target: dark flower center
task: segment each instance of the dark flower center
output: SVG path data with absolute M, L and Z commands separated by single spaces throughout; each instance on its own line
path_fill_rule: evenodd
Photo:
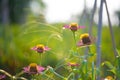
M 72 26 L 69 28 L 73 31 L 77 31 L 77 26 Z
M 31 66 L 30 68 L 30 72 L 33 73 L 35 73 L 36 75 L 37 71 L 37 66 Z
M 43 53 L 44 52 L 44 48 L 42 47 L 38 47 L 37 50 L 38 53 Z
M 82 38 L 83 45 L 84 44 L 90 44 L 91 42 L 91 41 L 89 37 L 86 37 Z

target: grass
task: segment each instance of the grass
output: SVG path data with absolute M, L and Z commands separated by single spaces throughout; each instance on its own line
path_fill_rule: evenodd
M 75 54 L 74 56 L 74 49 L 73 44 L 74 46 L 74 41 L 72 33 L 70 30 L 63 30 L 62 28 L 63 24 L 54 24 L 48 25 L 50 24 L 44 24 L 35 22 L 29 23 L 23 26 L 14 25 L 10 26 L 9 27 L 6 32 L 7 40 L 5 40 L 4 41 L 3 35 L 0 35 L 0 58 L 1 56 L 0 63 L 0 68 L 5 70 L 12 74 L 14 74 L 22 70 L 23 67 L 28 65 L 29 63 L 34 62 L 38 64 L 40 64 L 41 59 L 40 58 L 39 54 L 34 51 L 30 50 L 30 48 L 36 45 L 41 43 L 46 45 L 50 47 L 51 49 L 50 51 L 46 52 L 42 58 L 42 66 L 43 66 L 47 67 L 48 65 L 53 67 L 54 68 L 56 72 L 60 73 L 61 75 L 66 77 L 69 76 L 68 71 L 69 73 L 69 68 L 65 66 L 69 61 L 74 61 L 72 60 L 82 63 L 79 65 L 84 64 L 83 66 L 79 67 L 79 71 L 80 70 L 82 71 L 77 73 L 83 74 L 81 75 L 85 80 L 85 78 L 89 79 L 92 76 L 92 80 L 94 80 L 95 74 L 93 67 L 95 67 L 95 64 L 92 63 L 96 60 L 96 45 L 90 46 L 91 51 L 93 55 L 90 57 L 88 57 L 88 63 L 86 64 L 83 59 L 85 50 L 84 48 L 79 48 L 78 50 L 80 58 L 77 58 Z M 101 46 L 102 52 L 102 62 L 107 61 L 108 61 L 114 64 L 111 65 L 115 65 L 115 59 L 112 47 L 109 29 L 108 27 L 103 27 L 102 34 L 102 42 Z M 119 35 L 120 33 L 120 28 L 118 27 L 113 27 L 117 50 L 120 51 L 120 39 Z M 85 30 L 82 30 L 82 29 L 76 32 L 76 41 L 80 40 L 79 39 L 79 35 L 83 33 L 84 33 Z M 52 73 L 48 72 L 47 74 L 54 78 L 53 80 L 55 79 L 60 80 Z M 97 39 L 96 32 L 96 28 L 93 28 L 93 34 Z M 5 41 L 6 41 L 7 44 L 5 48 L 4 46 Z M 0 29 L 0 33 L 2 34 L 2 29 Z M 7 53 L 4 53 L 4 49 L 5 49 Z M 103 73 L 106 75 L 109 73 Z M 84 67 L 87 65 L 88 65 L 88 67 Z M 91 74 L 91 69 L 92 69 L 92 73 Z M 92 75 L 91 76 L 87 76 L 90 75 Z M 104 77 L 106 76 L 101 76 Z

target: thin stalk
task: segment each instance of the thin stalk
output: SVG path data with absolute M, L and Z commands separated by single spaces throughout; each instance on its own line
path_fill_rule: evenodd
M 75 78 L 75 73 L 73 73 L 73 80 L 77 80 Z
M 72 71 L 72 74 L 71 72 L 67 78 L 69 80 L 69 79 L 74 73 Z
M 88 63 L 86 59 L 85 70 L 87 71 L 85 72 L 86 74 L 85 80 L 89 79 L 88 78 Z
M 65 80 L 65 78 L 61 75 L 55 72 L 53 68 L 49 66 L 48 69 L 51 70 L 49 71 L 53 73 L 57 76 L 63 80 Z
M 92 80 L 95 80 L 95 76 L 94 69 L 94 62 L 92 62 Z
M 89 32 L 88 30 L 90 37 L 92 34 L 92 32 L 93 20 L 96 9 L 97 5 L 97 0 L 95 0 L 94 3 L 93 9 L 92 12 L 90 19 L 90 21 Z M 86 47 L 85 54 L 85 56 L 88 55 L 88 47 Z
M 73 32 L 74 43 L 76 47 L 76 43 L 75 32 Z
M 55 80 L 55 79 L 50 77 L 49 75 L 45 74 L 43 75 L 47 77 L 47 79 L 51 80 Z
M 116 58 L 118 55 L 118 53 L 116 49 L 116 44 L 115 43 L 114 36 L 112 28 L 112 26 L 109 13 L 106 0 L 104 0 L 105 5 L 107 14 L 109 26 L 111 36 L 113 48 L 114 54 Z
M 97 0 L 95 0 L 92 12 L 90 20 L 89 33 L 90 37 L 92 34 L 92 32 L 93 20 L 96 9 L 97 5 Z
M 64 80 L 65 78 L 59 74 L 54 71 L 53 73 L 57 76 Z
M 75 33 L 76 32 L 73 32 L 74 44 L 75 48 L 74 46 L 75 50 L 74 48 L 75 54 L 77 51 L 76 40 Z
M 104 0 L 101 0 L 99 14 L 99 19 L 98 26 L 98 30 L 97 37 L 98 35 L 97 41 L 97 45 L 96 43 L 97 49 L 97 55 L 96 66 L 99 70 L 100 66 L 101 60 L 101 40 L 102 26 L 102 18 L 103 8 L 103 4 Z M 97 80 L 100 80 L 100 74 L 97 75 Z
M 24 80 L 29 80 L 23 77 L 16 77 L 17 79 Z
M 6 31 L 8 27 L 9 21 L 9 9 L 8 4 L 9 0 L 1 0 L 1 8 L 2 6 L 1 11 L 1 18 L 3 30 L 3 34 L 4 44 L 3 42 L 4 46 L 4 50 L 3 50 L 6 55 L 8 52 L 7 47 L 8 49 L 8 41 L 9 39 L 7 35 L 7 31 Z
M 19 77 L 21 75 L 25 73 L 22 71 L 14 76 Z
M 11 78 L 12 78 L 12 75 L 5 71 L 1 69 L 0 68 L 0 72 L 6 75 Z
M 40 56 L 40 65 L 42 65 L 42 54 L 44 53 L 41 53 Z

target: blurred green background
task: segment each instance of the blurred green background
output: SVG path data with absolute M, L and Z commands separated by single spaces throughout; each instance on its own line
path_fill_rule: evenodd
M 34 62 L 40 64 L 40 55 L 34 51 L 30 50 L 30 48 L 36 45 L 41 43 L 46 45 L 50 47 L 52 49 L 44 54 L 43 55 L 42 60 L 42 64 L 43 66 L 47 66 L 49 65 L 53 67 L 55 67 L 61 64 L 66 62 L 61 60 L 65 60 L 69 55 L 70 50 L 73 48 L 74 42 L 73 36 L 71 31 L 69 30 L 63 30 L 62 28 L 64 24 L 69 24 L 69 22 L 65 23 L 60 22 L 56 23 L 48 23 L 45 18 L 45 16 L 42 12 L 38 16 L 34 15 L 29 6 L 30 4 L 33 0 L 0 0 L 0 68 L 3 69 L 12 74 L 16 74 L 16 73 L 21 71 L 23 67 L 29 65 L 29 63 Z M 110 33 L 109 28 L 108 26 L 103 26 L 102 31 L 102 42 L 101 46 L 102 48 L 102 61 L 109 61 L 114 64 L 115 63 L 113 63 L 115 59 L 113 51 L 111 37 Z M 115 39 L 116 45 L 118 52 L 120 51 L 120 26 L 118 25 L 114 25 L 113 28 L 114 35 Z M 85 20 L 84 22 L 79 20 L 78 23 L 87 26 L 86 28 L 82 30 L 83 29 L 80 30 L 76 33 L 77 41 L 79 40 L 79 35 L 83 33 L 88 32 L 89 26 L 89 20 L 88 22 L 89 16 L 88 19 L 86 19 L 82 18 Z M 45 5 L 43 1 L 41 0 L 36 0 L 36 2 L 38 2 L 41 8 L 41 12 L 43 9 L 44 12 L 45 8 Z M 97 35 L 97 23 L 94 22 L 93 30 L 92 34 L 97 38 L 96 33 Z M 94 44 L 91 48 L 92 53 L 96 54 L 96 45 Z M 81 54 L 85 54 L 85 50 L 81 48 L 79 50 Z M 117 12 L 117 16 L 119 17 L 120 16 L 119 9 Z M 87 13 L 88 16 L 90 15 L 90 14 L 89 10 Z M 79 16 L 78 19 L 80 18 Z

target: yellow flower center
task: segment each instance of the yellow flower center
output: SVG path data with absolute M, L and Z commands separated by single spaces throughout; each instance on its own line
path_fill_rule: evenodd
M 107 80 L 113 80 L 113 77 L 112 76 L 108 76 L 104 79 Z
M 72 64 L 73 65 L 78 63 L 75 62 L 70 62 L 70 64 Z
M 85 33 L 81 35 L 80 38 L 82 40 L 83 44 L 90 44 L 91 42 L 91 40 L 88 33 Z
M 36 63 L 32 63 L 28 65 L 31 67 L 36 67 L 38 65 Z
M 39 48 L 44 48 L 44 45 L 40 44 L 35 47 Z
M 70 27 L 78 27 L 78 24 L 76 23 L 72 23 L 71 22 Z
M 89 34 L 87 33 L 83 33 L 85 34 L 80 35 L 80 39 L 87 38 L 89 37 Z
M 37 48 L 37 52 L 39 53 L 43 53 L 44 51 L 44 45 L 40 44 L 36 46 Z

